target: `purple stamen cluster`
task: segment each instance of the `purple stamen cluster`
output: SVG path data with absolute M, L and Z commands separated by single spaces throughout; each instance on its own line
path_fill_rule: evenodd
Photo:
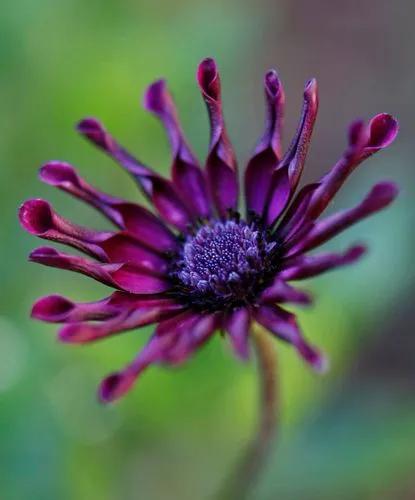
M 171 177 L 167 179 L 143 163 L 116 141 L 97 119 L 87 117 L 78 124 L 77 131 L 112 158 L 130 174 L 153 209 L 104 193 L 87 182 L 72 165 L 58 161 L 49 162 L 40 169 L 40 180 L 64 191 L 95 208 L 114 225 L 113 231 L 97 231 L 78 225 L 59 215 L 46 200 L 36 199 L 26 201 L 19 210 L 20 222 L 26 231 L 43 239 L 74 247 L 80 254 L 67 253 L 50 246 L 41 246 L 30 253 L 30 260 L 48 266 L 84 274 L 110 287 L 114 292 L 101 300 L 83 303 L 55 294 L 40 298 L 32 307 L 32 316 L 40 320 L 62 324 L 58 336 L 61 341 L 76 344 L 92 342 L 154 323 L 155 331 L 142 351 L 127 366 L 103 379 L 98 393 L 103 402 L 113 401 L 127 392 L 146 368 L 153 364 L 175 365 L 186 360 L 219 330 L 225 333 L 235 353 L 243 359 L 248 358 L 251 326 L 255 322 L 276 337 L 292 345 L 300 357 L 314 369 L 323 370 L 325 358 L 318 349 L 306 340 L 293 313 L 284 308 L 285 304 L 304 305 L 311 303 L 310 295 L 291 284 L 355 262 L 365 254 L 365 247 L 357 243 L 344 252 L 309 253 L 352 225 L 389 205 L 397 196 L 397 187 L 390 181 L 378 182 L 355 207 L 320 218 L 343 184 L 364 160 L 389 146 L 395 139 L 398 129 L 397 121 L 385 112 L 374 116 L 368 123 L 358 120 L 350 125 L 346 149 L 338 161 L 318 181 L 298 189 L 318 110 L 317 82 L 313 79 L 306 83 L 298 128 L 288 149 L 283 153 L 281 134 L 285 98 L 282 84 L 275 71 L 269 71 L 264 78 L 266 115 L 265 128 L 244 171 L 242 187 L 239 183 L 238 164 L 225 126 L 219 74 L 214 59 L 206 59 L 199 64 L 197 79 L 208 113 L 210 124 L 210 142 L 203 168 L 185 138 L 172 97 L 164 80 L 155 81 L 146 91 L 144 105 L 164 124 L 172 149 Z M 242 188 L 247 212 L 239 217 L 238 201 Z
M 249 224 L 238 218 L 236 220 L 212 221 L 201 226 L 195 233 L 187 236 L 180 252 L 173 260 L 173 271 L 171 275 L 176 284 L 176 292 L 179 298 L 202 310 L 227 309 L 251 302 L 259 292 L 263 290 L 267 281 L 266 277 L 273 274 L 270 268 L 275 266 L 276 242 L 267 240 L 268 234 L 254 222 Z

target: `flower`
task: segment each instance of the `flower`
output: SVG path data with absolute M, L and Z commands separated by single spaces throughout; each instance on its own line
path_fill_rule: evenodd
M 112 137 L 95 118 L 87 118 L 78 123 L 77 130 L 127 170 L 156 211 L 157 216 L 142 206 L 101 192 L 85 181 L 70 164 L 56 161 L 49 162 L 40 169 L 41 180 L 64 191 L 96 208 L 119 229 L 112 231 L 95 231 L 76 225 L 57 214 L 48 202 L 40 199 L 27 200 L 20 208 L 20 221 L 25 230 L 42 238 L 74 247 L 92 258 L 64 253 L 50 247 L 39 247 L 30 253 L 30 260 L 44 265 L 85 274 L 115 289 L 111 295 L 97 302 L 77 303 L 56 294 L 41 298 L 33 305 L 32 318 L 65 324 L 58 334 L 61 341 L 75 344 L 91 342 L 146 325 L 157 324 L 154 333 L 144 348 L 126 368 L 110 375 L 101 382 L 99 393 L 102 402 L 113 401 L 128 391 L 145 368 L 154 363 L 173 365 L 183 362 L 218 330 L 225 331 L 236 354 L 243 359 L 248 358 L 250 325 L 254 320 L 275 336 L 292 345 L 301 357 L 317 371 L 325 366 L 324 356 L 303 337 L 294 314 L 284 309 L 281 304 L 308 304 L 312 300 L 307 293 L 293 287 L 287 282 L 305 279 L 357 261 L 365 252 L 365 246 L 355 245 L 343 253 L 307 254 L 353 224 L 389 205 L 397 194 L 397 187 L 391 182 L 378 182 L 358 206 L 318 220 L 346 179 L 364 160 L 393 142 L 398 130 L 397 120 L 386 114 L 377 115 L 367 124 L 358 120 L 350 126 L 347 149 L 340 159 L 319 181 L 297 190 L 307 153 L 318 108 L 317 82 L 311 79 L 305 86 L 301 117 L 294 139 L 284 155 L 281 151 L 281 131 L 284 103 L 284 92 L 276 71 L 265 74 L 266 128 L 244 173 L 245 215 L 238 211 L 239 186 L 237 162 L 224 124 L 219 76 L 214 59 L 205 59 L 199 65 L 197 78 L 210 119 L 210 142 L 205 168 L 201 169 L 183 134 L 172 98 L 163 80 L 155 81 L 146 92 L 143 106 L 157 116 L 166 128 L 173 154 L 171 180 L 164 178 L 134 157 Z

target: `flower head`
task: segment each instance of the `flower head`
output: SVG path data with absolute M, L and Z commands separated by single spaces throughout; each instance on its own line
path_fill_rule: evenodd
M 359 205 L 322 219 L 318 219 L 352 171 L 365 159 L 391 144 L 397 134 L 398 124 L 389 114 L 378 114 L 367 124 L 358 120 L 350 126 L 347 150 L 337 163 L 318 181 L 297 190 L 307 153 L 318 108 L 317 83 L 311 79 L 305 86 L 301 116 L 297 131 L 286 153 L 282 154 L 281 131 L 285 94 L 276 71 L 265 74 L 266 123 L 264 132 L 244 172 L 244 192 L 246 211 L 238 210 L 239 188 L 237 161 L 223 120 L 219 73 L 213 59 L 205 59 L 198 67 L 197 78 L 210 119 L 210 142 L 205 168 L 201 168 L 184 137 L 172 98 L 163 80 L 153 83 L 145 93 L 144 106 L 158 117 L 166 128 L 172 151 L 171 180 L 163 177 L 137 159 L 118 143 L 95 118 L 86 118 L 76 126 L 80 133 L 109 155 L 130 173 L 144 195 L 154 207 L 156 215 L 140 205 L 103 193 L 85 181 L 70 164 L 55 161 L 45 164 L 40 171 L 41 180 L 71 194 L 96 208 L 116 226 L 117 230 L 101 232 L 78 226 L 57 214 L 48 202 L 38 199 L 26 201 L 19 210 L 20 222 L 27 231 L 44 239 L 66 244 L 84 253 L 87 257 L 64 253 L 50 247 L 39 247 L 30 254 L 30 261 L 87 275 L 115 289 L 111 295 L 97 302 L 77 303 L 58 295 L 43 297 L 33 305 L 32 316 L 37 319 L 65 324 L 59 332 L 59 340 L 69 343 L 91 342 L 146 325 L 158 324 L 145 347 L 126 368 L 107 377 L 101 384 L 99 394 L 102 401 L 112 401 L 125 393 L 145 368 L 154 363 L 175 364 L 183 362 L 218 330 L 226 332 L 237 355 L 247 359 L 249 352 L 249 335 L 252 322 L 257 322 L 275 336 L 292 345 L 303 359 L 318 371 L 324 368 L 324 356 L 306 341 L 293 314 L 282 307 L 284 303 L 309 304 L 311 297 L 287 282 L 305 279 L 356 261 L 366 252 L 364 246 L 356 245 L 341 253 L 307 254 L 353 224 L 390 204 L 397 195 L 397 187 L 389 181 L 376 184 Z

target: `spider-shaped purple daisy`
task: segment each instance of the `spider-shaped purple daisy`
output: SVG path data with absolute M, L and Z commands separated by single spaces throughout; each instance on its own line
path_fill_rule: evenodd
M 293 346 L 304 360 L 317 370 L 323 370 L 324 357 L 304 339 L 294 315 L 281 307 L 283 303 L 308 304 L 312 300 L 308 294 L 291 286 L 288 282 L 305 279 L 356 261 L 366 252 L 362 245 L 353 246 L 343 253 L 306 254 L 353 224 L 390 204 L 397 194 L 397 187 L 389 181 L 376 184 L 359 205 L 322 219 L 318 219 L 347 178 L 362 161 L 392 143 L 398 130 L 397 121 L 387 114 L 378 114 L 367 124 L 359 120 L 350 125 L 348 145 L 342 157 L 318 182 L 306 185 L 297 192 L 318 108 L 317 85 L 314 79 L 306 83 L 300 123 L 286 154 L 281 153 L 281 131 L 284 103 L 284 92 L 276 72 L 272 70 L 265 75 L 266 121 L 265 130 L 244 173 L 245 212 L 238 212 L 239 187 L 237 162 L 224 125 L 218 71 L 213 59 L 204 59 L 199 66 L 197 78 L 210 118 L 210 144 L 205 167 L 201 169 L 183 134 L 172 98 L 163 79 L 153 83 L 145 93 L 144 106 L 160 119 L 165 126 L 172 148 L 172 180 L 166 179 L 135 158 L 112 137 L 95 118 L 86 118 L 77 125 L 78 131 L 113 158 L 130 173 L 158 215 L 141 206 L 101 192 L 82 179 L 70 164 L 54 161 L 40 168 L 40 180 L 57 187 L 93 206 L 119 228 L 115 231 L 101 232 L 75 225 L 57 214 L 47 201 L 36 199 L 25 201 L 20 210 L 20 221 L 27 231 L 40 237 L 74 247 L 93 259 L 63 253 L 51 247 L 39 247 L 30 254 L 31 261 L 87 275 L 117 290 L 98 302 L 77 303 L 58 295 L 43 297 L 34 304 L 31 316 L 41 320 L 66 324 L 59 332 L 59 340 L 70 343 L 86 343 L 153 323 L 158 325 L 146 346 L 128 366 L 104 379 L 98 392 L 104 402 L 115 400 L 129 390 L 143 370 L 153 363 L 176 364 L 184 361 L 219 330 L 226 332 L 236 355 L 248 358 L 250 328 L 254 320 L 272 334 Z

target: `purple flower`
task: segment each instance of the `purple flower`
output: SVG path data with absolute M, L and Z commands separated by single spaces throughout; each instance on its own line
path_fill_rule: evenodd
M 281 130 L 285 94 L 276 71 L 267 72 L 264 82 L 267 118 L 264 132 L 245 170 L 243 188 L 247 211 L 238 211 L 239 187 L 237 162 L 224 124 L 219 76 L 214 59 L 204 59 L 198 69 L 197 78 L 210 119 L 210 143 L 205 168 L 200 167 L 183 134 L 172 98 L 163 80 L 153 83 L 145 93 L 144 106 L 161 120 L 166 129 L 172 148 L 172 180 L 164 178 L 134 157 L 115 140 L 95 118 L 86 118 L 78 124 L 77 130 L 126 169 L 155 209 L 155 215 L 142 206 L 101 192 L 86 182 L 70 164 L 55 161 L 45 164 L 40 171 L 40 180 L 57 187 L 95 207 L 118 228 L 113 231 L 100 232 L 76 225 L 57 214 L 48 202 L 38 199 L 26 201 L 20 209 L 20 222 L 27 231 L 42 238 L 71 246 L 89 256 L 70 255 L 49 247 L 36 248 L 30 255 L 31 261 L 87 275 L 117 290 L 98 302 L 77 303 L 58 295 L 43 297 L 33 305 L 32 316 L 40 320 L 65 324 L 58 333 L 61 341 L 74 344 L 91 342 L 146 325 L 158 324 L 145 347 L 129 365 L 104 379 L 98 392 L 104 402 L 115 400 L 129 390 L 143 370 L 153 363 L 173 365 L 183 362 L 218 330 L 225 331 L 236 354 L 242 358 L 248 358 L 250 323 L 257 322 L 278 338 L 292 345 L 303 359 L 318 371 L 324 368 L 324 357 L 302 335 L 294 315 L 283 308 L 283 304 L 307 304 L 312 301 L 308 294 L 293 287 L 287 282 L 305 279 L 356 261 L 365 253 L 365 247 L 356 245 L 341 253 L 306 254 L 348 227 L 390 204 L 397 194 L 397 187 L 391 182 L 377 183 L 358 206 L 318 220 L 347 178 L 362 161 L 393 142 L 398 130 L 397 120 L 386 114 L 377 115 L 367 124 L 359 120 L 350 125 L 347 149 L 340 159 L 320 180 L 297 191 L 317 114 L 318 102 L 316 80 L 310 80 L 305 86 L 301 118 L 294 138 L 285 155 L 281 150 Z

